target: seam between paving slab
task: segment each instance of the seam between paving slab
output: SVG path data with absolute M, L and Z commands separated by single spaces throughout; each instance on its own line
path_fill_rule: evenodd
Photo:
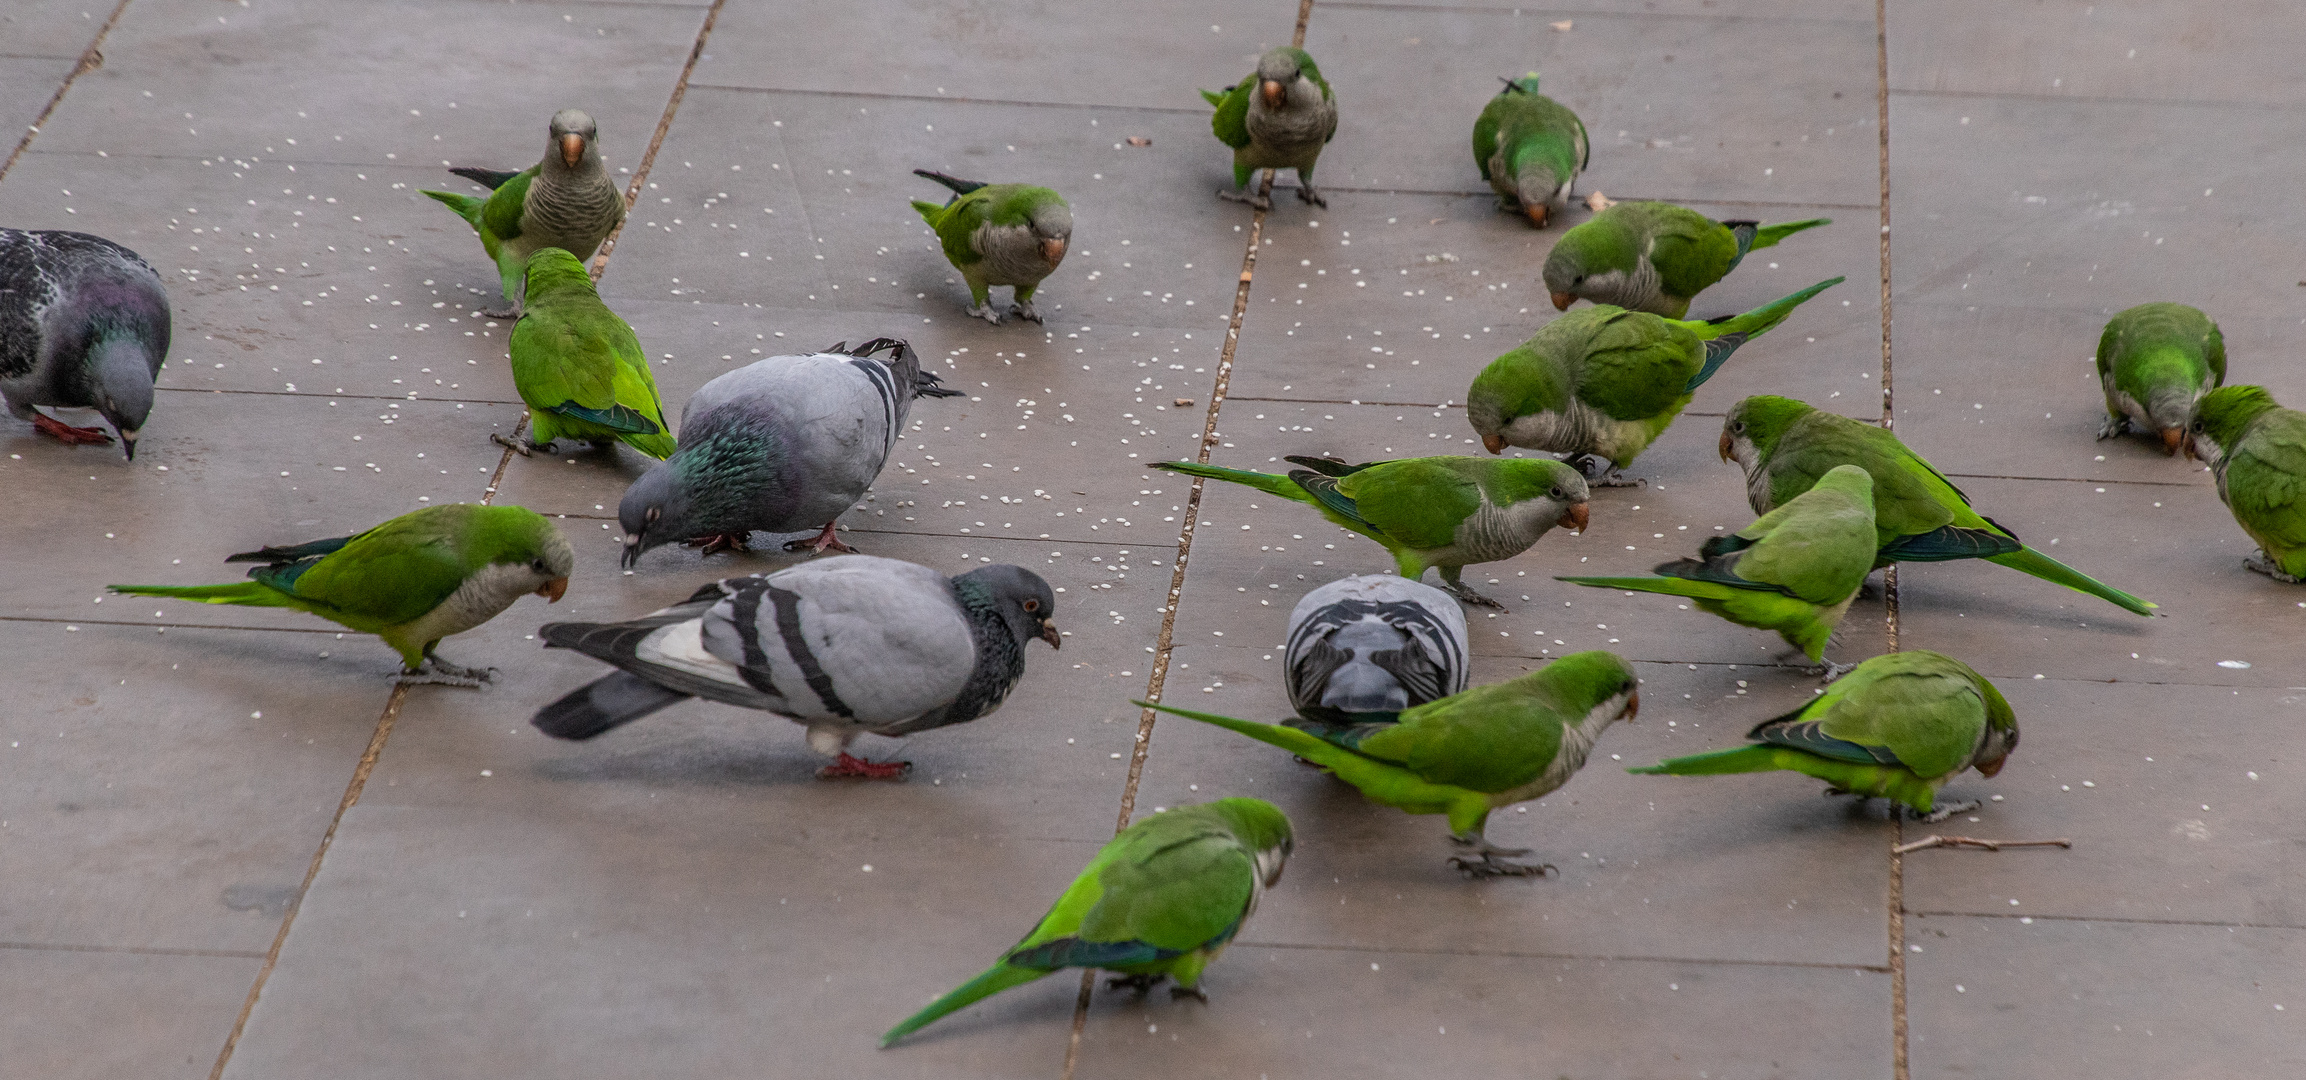
M 131 0 L 119 0 L 109 17 L 96 31 L 71 72 L 67 75 L 5 161 L 0 163 L 0 180 L 4 180 L 18 159 L 26 152 L 49 118 L 60 104 L 81 74 L 102 64 L 103 58 L 99 48 L 110 31 L 118 22 Z
M 1881 427 L 1893 431 L 1895 414 L 1892 354 L 1892 294 L 1890 112 L 1889 64 L 1887 42 L 1887 0 L 1876 0 L 1878 174 L 1881 346 Z M 1910 1073 L 1904 898 L 1903 815 L 1893 811 L 1891 818 L 1892 837 L 1887 857 L 1885 912 L 1887 959 L 1891 983 L 1891 1059 L 1893 1080 L 1910 1080 Z M 1898 567 L 1894 563 L 1884 570 L 1883 600 L 1886 652 L 1899 651 L 1899 624 Z

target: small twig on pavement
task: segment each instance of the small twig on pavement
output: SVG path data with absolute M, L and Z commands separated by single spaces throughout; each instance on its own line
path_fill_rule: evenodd
M 1958 836 L 1933 835 L 1895 847 L 1892 852 L 1900 855 L 1921 850 L 1945 847 L 1975 847 L 1990 851 L 1998 851 L 2006 847 L 2032 847 L 2053 846 L 2070 849 L 2072 845 L 2070 839 L 2027 840 L 2019 841 L 1982 839 Z

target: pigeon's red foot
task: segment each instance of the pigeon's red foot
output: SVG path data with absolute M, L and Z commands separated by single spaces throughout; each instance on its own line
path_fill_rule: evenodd
M 747 533 L 722 533 L 693 538 L 683 542 L 684 546 L 700 548 L 700 555 L 710 555 L 722 551 L 729 551 L 742 553 L 751 551 L 747 542 Z
M 852 779 L 897 780 L 902 779 L 912 770 L 911 762 L 871 762 L 842 751 L 833 763 L 820 769 L 817 773 L 819 779 Z
M 68 445 L 109 444 L 114 438 L 101 428 L 70 426 L 42 413 L 35 412 L 33 423 L 36 431 L 49 435 Z
M 828 550 L 843 553 L 857 553 L 857 549 L 844 544 L 835 537 L 835 524 L 829 522 L 815 539 L 793 541 L 785 544 L 785 550 L 791 552 L 810 551 L 819 555 Z

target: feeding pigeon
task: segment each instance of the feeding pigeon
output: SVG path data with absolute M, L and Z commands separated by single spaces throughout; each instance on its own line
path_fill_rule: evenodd
M 1468 638 L 1464 611 L 1450 595 L 1419 582 L 1392 575 L 1345 577 L 1309 592 L 1292 610 L 1284 660 L 1287 691 L 1299 718 L 1321 724 L 1391 722 L 1403 710 L 1461 692 L 1468 686 Z
M 941 388 L 935 375 L 921 370 L 916 354 L 901 340 L 881 337 L 848 352 L 845 342 L 815 355 L 771 357 L 713 379 L 697 390 L 684 407 L 678 451 L 631 484 L 618 509 L 624 535 L 623 565 L 631 568 L 647 550 L 671 541 L 688 541 L 710 552 L 748 549 L 746 537 L 753 529 L 781 534 L 821 527 L 817 539 L 790 543 L 786 550 L 853 551 L 834 537 L 834 522 L 872 486 L 902 430 L 913 398 L 959 396 L 960 392 Z
M 160 275 L 134 252 L 99 237 L 77 232 L 0 229 L 0 392 L 11 414 L 69 445 L 109 442 L 113 438 L 98 427 L 75 427 L 35 410 L 35 406 L 97 409 L 113 427 L 129 460 L 154 401 L 154 382 L 167 354 L 171 331 L 171 311 Z
M 880 557 L 850 555 L 707 585 L 682 603 L 629 623 L 558 623 L 539 628 L 547 647 L 573 648 L 620 668 L 539 710 L 532 722 L 549 736 L 586 740 L 691 696 L 772 712 L 807 726 L 810 747 L 837 759 L 818 776 L 892 779 L 910 770 L 909 762 L 868 762 L 846 749 L 860 732 L 897 736 L 976 719 L 997 709 L 1023 673 L 1025 644 L 1035 637 L 1059 648 L 1051 588 L 1037 574 L 1011 565 L 990 565 L 950 579 L 928 567 Z

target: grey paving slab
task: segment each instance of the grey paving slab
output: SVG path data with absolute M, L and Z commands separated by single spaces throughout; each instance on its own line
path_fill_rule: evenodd
M 42 673 L 36 686 L 23 687 L 0 724 L 1 818 L 7 838 L 0 859 L 0 943 L 237 951 L 259 957 L 269 947 L 367 741 L 390 686 L 358 642 L 315 633 L 213 630 L 5 620 L 0 628 L 20 671 Z M 238 966 L 240 996 L 254 970 Z M 0 964 L 21 958 L 0 947 Z
M 38 56 L 0 55 L 0 136 L 13 152 L 15 143 L 37 119 L 74 66 L 77 58 Z
M 2296 831 L 2285 782 L 2297 767 L 2288 738 L 2306 701 L 2296 689 L 2005 679 L 1999 681 L 2019 716 L 2024 741 L 2004 771 L 1990 781 L 1970 776 L 1966 798 L 1990 791 L 2002 798 L 1973 813 L 1975 834 L 2019 838 L 2068 837 L 2073 850 L 2013 853 L 2014 858 L 1975 859 L 1962 852 L 1932 852 L 1907 857 L 1905 896 L 1912 910 L 1937 913 L 2293 926 L 2306 922 L 2293 898 L 2301 868 L 2290 853 Z M 2214 738 L 2175 733 L 2164 717 L 2198 717 Z
M 1340 102 L 1340 127 L 1316 174 L 1326 186 L 1486 192 L 1469 146 L 1473 122 L 1503 77 L 1539 69 L 1546 93 L 1580 114 L 1594 149 L 1578 190 L 1644 197 L 1873 206 L 1877 191 L 1874 33 L 1871 21 L 1591 17 L 1568 33 L 1550 31 L 1545 17 L 1515 16 L 1509 9 L 1461 9 L 1443 17 L 1416 7 L 1349 5 L 1325 11 L 1310 23 L 1305 47 L 1320 63 Z M 1784 65 L 1786 54 L 1805 58 L 1799 65 Z
M 2300 935 L 2294 930 L 1932 917 L 1908 922 L 1921 951 L 1908 957 L 1913 1074 L 1918 1077 L 1972 1076 L 1987 1073 L 2138 1078 L 2286 1075 L 2304 1063 L 2297 1025 Z
M 44 57 L 76 61 L 95 35 L 112 8 L 80 0 L 21 0 L 0 13 L 0 32 L 6 35 L 8 55 Z
M 1174 1076 L 1181 1061 L 1208 1062 L 1235 1075 L 1385 1077 L 1441 1069 L 1527 1075 L 1586 1076 L 1738 1076 L 1883 1075 L 1889 1064 L 1881 1041 L 1862 1037 L 1888 1010 L 1888 977 L 1849 969 L 1335 950 L 1274 949 L 1246 941 L 1233 947 L 1206 979 L 1211 1005 L 1101 994 L 1083 1036 L 1081 1075 L 1130 1077 Z
M 7 1046 L 11 1070 L 62 1080 L 96 1080 L 124 1076 L 196 1079 L 208 1075 L 223 1032 L 228 1030 L 260 965 L 260 958 L 42 951 L 0 948 L 0 986 L 7 986 L 8 1005 L 0 1020 L 0 1045 Z
M 2287 5 L 2261 0 L 2208 10 L 2173 0 L 2126 4 L 2051 5 L 2016 8 L 1971 0 L 1928 0 L 1898 5 L 1890 12 L 1891 82 L 1894 89 L 2037 97 L 2239 101 L 2281 107 L 2297 101 L 2297 74 L 2279 46 L 2300 32 L 2299 12 Z

